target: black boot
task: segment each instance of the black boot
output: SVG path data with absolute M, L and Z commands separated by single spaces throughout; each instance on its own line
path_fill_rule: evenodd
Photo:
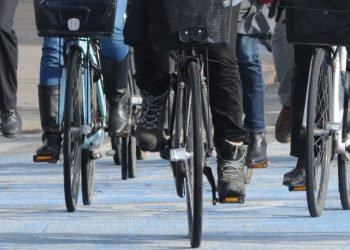
M 217 153 L 217 159 L 218 167 L 217 165 L 218 183 L 218 194 L 221 200 L 228 197 L 245 196 L 245 185 L 243 168 L 245 161 L 245 154 L 243 144 L 239 143 L 235 143 L 224 140 L 216 142 L 215 141 L 215 145 Z
M 285 174 L 284 175 L 283 181 L 283 185 L 290 187 L 304 186 L 305 184 L 305 179 L 306 175 L 305 170 L 305 166 L 304 157 L 298 157 L 298 159 L 296 167 L 290 171 Z
M 43 85 L 39 85 L 38 88 L 39 105 L 41 124 L 43 132 L 42 138 L 43 146 L 36 150 L 37 157 L 45 157 L 42 159 L 48 159 L 45 161 L 52 163 L 56 163 L 59 158 L 60 151 L 61 147 L 61 143 L 62 139 L 59 130 L 57 120 L 58 110 L 58 106 L 59 90 L 58 85 L 48 86 Z
M 263 168 L 267 167 L 268 163 L 266 152 L 267 145 L 266 138 L 266 134 L 264 133 L 250 133 L 249 136 L 249 142 L 247 152 L 246 163 L 249 168 Z
M 141 150 L 145 151 L 156 152 L 160 151 L 164 148 L 166 141 L 164 131 L 164 126 L 166 115 L 166 106 L 167 102 L 168 92 L 161 94 L 156 96 L 146 92 L 142 92 L 142 101 L 140 118 L 137 124 L 136 131 L 136 137 L 137 145 Z
M 130 116 L 130 107 L 129 98 L 127 92 L 128 80 L 129 56 L 126 56 L 122 61 L 117 63 L 101 55 L 101 61 L 102 71 L 104 79 L 104 87 L 108 102 L 109 102 L 108 129 L 109 136 L 120 136 L 126 134 L 130 132 L 129 122 Z

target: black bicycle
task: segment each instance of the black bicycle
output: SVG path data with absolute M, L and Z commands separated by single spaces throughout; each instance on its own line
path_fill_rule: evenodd
M 216 202 L 215 191 L 215 182 L 211 170 L 207 165 L 207 158 L 212 155 L 213 145 L 209 104 L 206 73 L 208 62 L 207 58 L 208 48 L 228 45 L 229 38 L 231 11 L 231 1 L 227 1 L 227 5 L 220 0 L 182 1 L 153 0 L 148 2 L 151 31 L 151 37 L 155 48 L 169 50 L 171 57 L 175 63 L 174 69 L 175 76 L 172 82 L 169 100 L 173 102 L 167 109 L 171 111 L 168 117 L 168 131 L 169 139 L 167 147 L 170 161 L 174 176 L 176 189 L 178 196 L 186 198 L 188 221 L 189 236 L 192 247 L 199 247 L 201 243 L 203 199 L 203 169 L 207 169 L 206 174 L 211 175 L 213 183 L 213 201 Z

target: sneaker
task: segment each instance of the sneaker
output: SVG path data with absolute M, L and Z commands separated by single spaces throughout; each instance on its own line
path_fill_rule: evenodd
M 267 145 L 266 138 L 266 134 L 264 133 L 250 133 L 249 136 L 249 142 L 248 146 L 246 159 L 246 163 L 249 168 L 263 168 L 267 167 L 268 163 L 266 152 Z
M 243 144 L 232 143 L 227 141 L 221 143 L 220 147 L 217 146 L 217 159 L 218 167 L 217 165 L 218 183 L 218 194 L 221 199 L 228 197 L 245 196 L 245 185 L 243 168 L 245 163 L 245 154 Z
M 278 142 L 283 143 L 289 143 L 291 140 L 291 108 L 287 106 L 283 106 L 277 119 L 275 127 L 275 137 Z
M 14 138 L 20 135 L 21 133 L 22 125 L 22 121 L 20 116 L 16 109 L 10 109 L 10 110 L 3 111 L 1 115 L 2 133 L 3 135 L 8 138 Z
M 304 162 L 303 158 L 299 157 L 297 163 L 296 167 L 292 169 L 292 170 L 284 174 L 283 183 L 283 185 L 288 186 L 298 186 L 305 185 L 305 173 Z
M 164 125 L 166 113 L 166 103 L 168 92 L 165 93 L 158 96 L 151 95 L 150 93 L 142 92 L 142 98 L 141 111 L 140 118 L 137 124 L 136 131 L 136 137 L 137 145 L 140 149 L 144 151 L 157 152 L 164 148 L 166 141 L 164 133 Z

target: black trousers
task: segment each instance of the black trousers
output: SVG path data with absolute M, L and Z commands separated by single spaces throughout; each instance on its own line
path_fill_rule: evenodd
M 16 96 L 17 92 L 17 67 L 18 59 L 17 38 L 15 33 L 13 30 L 13 25 L 16 7 L 17 7 L 18 0 L 0 0 L 0 111 L 4 111 L 6 110 L 15 108 L 17 100 Z
M 236 56 L 236 39 L 238 14 L 240 5 L 233 7 L 233 16 L 231 26 L 231 32 L 230 43 L 227 48 L 211 49 L 208 54 L 209 60 L 209 83 L 210 103 L 214 128 L 214 141 L 225 139 L 238 142 L 244 141 L 247 137 L 247 132 L 243 129 L 242 118 L 242 91 Z M 134 52 L 136 73 L 135 77 L 138 87 L 142 90 L 150 93 L 154 95 L 158 95 L 165 92 L 169 87 L 169 66 L 168 53 L 160 51 L 155 51 L 152 47 L 149 41 L 142 46 L 134 48 Z
M 305 149 L 305 137 L 301 130 L 302 126 L 302 122 L 306 95 L 309 71 L 312 56 L 314 47 L 310 45 L 294 45 L 294 62 L 295 60 L 294 76 L 292 79 L 291 107 L 292 115 L 291 147 L 291 155 L 297 157 L 303 156 Z

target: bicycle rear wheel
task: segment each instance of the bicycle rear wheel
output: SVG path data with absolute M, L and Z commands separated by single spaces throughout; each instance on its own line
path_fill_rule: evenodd
M 81 171 L 81 153 L 82 135 L 81 131 L 82 121 L 82 95 L 81 91 L 82 79 L 82 71 L 81 66 L 80 53 L 77 48 L 70 48 L 68 56 L 65 100 L 63 124 L 64 137 L 63 142 L 63 147 L 64 159 L 63 163 L 64 171 L 64 185 L 66 206 L 68 211 L 71 212 L 75 211 L 78 197 Z
M 313 58 L 310 77 L 308 97 L 307 112 L 306 141 L 306 188 L 308 207 L 311 217 L 319 217 L 323 211 L 327 192 L 332 152 L 332 134 L 326 128 L 326 124 L 330 122 L 332 99 L 332 71 L 330 63 L 330 57 L 327 50 L 320 48 L 315 51 Z
M 137 155 L 136 148 L 136 140 L 135 136 L 131 135 L 130 136 L 128 139 L 128 178 L 135 178 L 136 170 L 136 159 Z
M 338 154 L 338 181 L 340 197 L 341 202 L 343 210 L 349 210 L 350 208 L 350 161 L 348 160 L 343 156 Z M 343 133 L 342 137 L 344 142 L 350 138 L 350 120 L 349 99 L 350 99 L 348 94 L 346 90 L 346 92 L 344 97 L 343 130 L 342 128 Z M 345 73 L 347 74 L 346 80 L 349 81 L 350 79 L 350 74 L 349 72 Z M 348 82 L 347 85 L 349 84 Z
M 187 103 L 185 120 L 184 124 L 188 124 L 185 127 L 185 148 L 190 158 L 185 162 L 186 176 L 186 182 L 185 186 L 187 206 L 188 222 L 189 234 L 191 246 L 195 248 L 199 247 L 201 243 L 202 223 L 202 176 L 204 161 L 204 148 L 202 134 L 202 130 L 203 126 L 202 122 L 202 118 L 200 69 L 198 63 L 191 61 L 187 67 L 186 74 L 187 90 L 190 90 L 186 93 Z

